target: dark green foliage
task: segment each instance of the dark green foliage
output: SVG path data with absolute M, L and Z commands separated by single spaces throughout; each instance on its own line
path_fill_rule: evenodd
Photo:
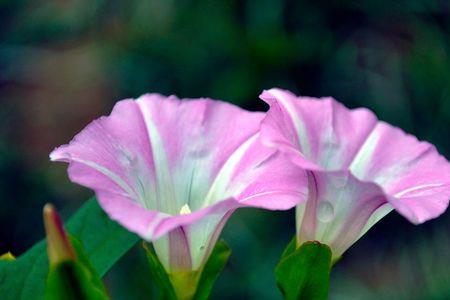
M 138 240 L 137 236 L 127 231 L 107 217 L 101 209 L 95 199 L 90 199 L 67 223 L 66 230 L 83 244 L 87 258 L 92 264 L 92 266 L 99 276 L 103 276 L 121 256 L 127 252 Z M 42 299 L 44 296 L 45 282 L 48 274 L 48 262 L 45 239 L 38 243 L 29 250 L 14 261 L 0 261 L 0 298 L 5 300 L 12 299 L 16 300 L 23 299 Z
M 74 300 L 101 300 L 108 299 L 104 292 L 93 285 L 90 279 L 90 274 L 83 265 L 75 261 L 65 261 L 60 263 L 51 270 L 48 277 L 45 298 L 47 300 L 57 300 L 61 299 Z
M 74 300 L 105 300 L 109 299 L 106 293 L 106 291 L 99 277 L 89 262 L 80 242 L 78 242 L 75 238 L 71 238 L 72 245 L 74 246 L 77 256 L 77 260 L 69 260 L 61 262 L 51 267 L 46 281 L 45 300 L 57 300 L 61 299 Z
M 279 263 L 276 268 L 276 281 L 282 293 L 287 300 L 295 300 L 299 299 L 306 300 L 323 300 L 327 299 L 331 266 L 331 251 L 328 246 L 317 242 L 308 242 L 304 243 L 297 249 L 293 251 L 292 246 L 295 242 L 295 238 L 288 246 Z
M 209 296 L 213 287 L 214 283 L 227 263 L 228 259 L 231 254 L 231 250 L 228 246 L 224 241 L 219 241 L 214 248 L 211 255 L 205 265 L 201 273 L 199 281 L 196 292 L 194 298 L 196 300 L 203 300 L 208 299 Z
M 152 247 L 143 241 L 143 246 L 146 252 L 147 258 L 149 263 L 151 275 L 154 282 L 159 289 L 159 298 L 166 300 L 176 300 L 175 292 L 170 282 L 169 277 L 165 270 L 163 266 L 157 257 Z

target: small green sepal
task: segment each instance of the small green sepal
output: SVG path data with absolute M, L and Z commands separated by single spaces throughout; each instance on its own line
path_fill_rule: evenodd
M 160 292 L 159 299 L 164 300 L 204 300 L 208 299 L 216 280 L 225 266 L 231 253 L 230 249 L 224 241 L 219 241 L 215 246 L 208 260 L 200 270 L 188 270 L 176 271 L 168 273 L 163 266 L 157 257 L 152 247 L 143 241 L 143 246 L 146 252 L 150 267 L 152 277 Z
M 287 246 L 275 270 L 276 280 L 278 287 L 286 300 L 323 300 L 327 299 L 329 287 L 330 275 L 332 263 L 332 255 L 330 247 L 317 241 L 305 242 L 296 249 L 296 242 L 295 237 Z

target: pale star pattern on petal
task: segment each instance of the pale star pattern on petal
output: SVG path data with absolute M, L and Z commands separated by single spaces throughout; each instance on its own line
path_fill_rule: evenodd
M 287 90 L 275 89 L 264 91 L 260 97 L 271 106 L 261 127 L 261 138 L 264 144 L 279 150 L 294 163 L 308 172 L 309 192 L 308 201 L 297 205 L 297 234 L 299 243 L 310 240 L 317 240 L 331 245 L 334 257 L 338 257 L 378 221 L 394 209 L 416 225 L 441 215 L 448 207 L 450 196 L 450 164 L 430 143 L 418 141 L 414 136 L 377 119 L 370 110 L 363 108 L 349 109 L 332 98 L 324 98 L 298 97 Z
M 307 198 L 306 173 L 292 164 L 275 150 L 262 145 L 259 136 L 260 123 L 264 116 L 262 112 L 250 112 L 225 102 L 208 99 L 187 99 L 181 100 L 174 96 L 167 97 L 157 94 L 146 94 L 135 100 L 131 99 L 119 101 L 109 116 L 97 119 L 76 135 L 70 143 L 59 147 L 50 154 L 51 161 L 69 162 L 68 174 L 71 180 L 94 190 L 101 206 L 111 218 L 148 241 L 152 241 L 157 255 L 167 270 L 188 269 L 196 270 L 202 266 L 214 246 L 225 223 L 235 209 L 244 206 L 251 206 L 277 210 L 289 209 Z

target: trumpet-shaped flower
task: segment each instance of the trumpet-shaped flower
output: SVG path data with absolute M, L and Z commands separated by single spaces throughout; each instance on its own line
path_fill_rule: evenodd
M 108 215 L 129 230 L 136 233 L 147 241 L 152 241 L 157 255 L 168 272 L 179 270 L 198 270 L 209 255 L 226 221 L 237 207 L 251 206 L 274 210 L 289 209 L 306 198 L 307 179 L 305 173 L 297 167 L 292 167 L 290 161 L 272 149 L 265 147 L 260 143 L 259 130 L 264 114 L 259 112 L 249 112 L 227 103 L 208 99 L 180 100 L 173 96 L 167 98 L 157 94 L 147 94 L 135 100 L 129 99 L 118 102 L 109 116 L 93 121 L 68 144 L 55 149 L 50 155 L 52 161 L 69 162 L 68 174 L 71 180 L 94 190 L 100 204 Z
M 423 142 L 397 128 L 378 120 L 372 112 L 363 108 L 350 110 L 332 98 L 317 99 L 306 97 L 298 97 L 287 91 L 274 89 L 262 92 L 261 98 L 271 106 L 261 127 L 261 138 L 264 144 L 279 149 L 295 164 L 307 170 L 309 186 L 308 201 L 297 205 L 297 240 L 299 244 L 313 239 L 329 245 L 332 250 L 334 259 L 338 257 L 366 232 L 371 227 L 393 209 L 415 224 L 421 223 L 438 216 L 444 212 L 449 204 L 450 192 L 450 164 L 438 153 L 433 145 Z

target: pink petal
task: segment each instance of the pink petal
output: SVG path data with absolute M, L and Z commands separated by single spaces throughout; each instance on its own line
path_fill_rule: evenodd
M 167 270 L 186 269 L 197 269 L 201 267 L 211 252 L 220 234 L 225 223 L 236 208 L 241 206 L 233 199 L 228 199 L 216 203 L 210 206 L 189 214 L 173 216 L 164 218 L 152 229 L 153 233 L 153 245 L 158 256 Z M 166 252 L 170 250 L 170 255 Z M 185 256 L 189 252 L 189 257 Z
M 240 206 L 255 206 L 270 209 L 289 209 L 306 198 L 306 178 L 303 170 L 291 164 L 285 157 L 262 145 L 259 138 L 259 127 L 264 114 L 257 112 L 249 112 L 227 103 L 207 99 L 189 100 L 180 100 L 173 96 L 167 98 L 156 94 L 147 94 L 136 100 L 125 100 L 117 103 L 110 116 L 93 121 L 68 144 L 55 149 L 50 156 L 52 161 L 64 161 L 70 164 L 68 171 L 71 180 L 94 190 L 101 205 L 110 217 L 145 239 L 153 241 L 158 254 L 170 252 L 172 256 L 161 259 L 167 268 L 199 267 L 230 213 Z M 166 251 L 170 246 L 176 244 L 182 252 Z M 181 214 L 186 206 L 190 214 Z M 188 247 L 191 257 L 185 258 Z M 173 235 L 165 235 L 173 230 Z
M 263 114 L 248 112 L 227 103 L 205 99 L 186 101 L 181 101 L 173 96 L 168 98 L 155 94 L 143 95 L 138 101 L 126 100 L 118 102 L 110 116 L 93 121 L 68 144 L 55 149 L 50 156 L 52 160 L 70 162 L 69 172 L 71 180 L 98 191 L 105 191 L 122 196 L 148 210 L 154 210 L 170 215 L 177 215 L 184 204 L 188 203 L 192 211 L 204 208 L 204 200 L 220 170 L 231 155 L 245 142 L 257 134 Z M 222 200 L 234 195 L 220 194 L 213 201 Z
M 298 205 L 296 212 L 298 241 L 300 244 L 307 241 L 317 240 L 330 246 L 332 250 L 334 258 L 338 258 L 374 224 L 392 210 L 381 188 L 376 184 L 368 182 L 362 182 L 346 171 L 335 171 L 331 172 L 321 171 L 308 171 L 309 185 L 309 195 L 307 201 Z
M 307 170 L 326 171 L 348 171 L 361 180 L 378 184 L 394 208 L 412 222 L 421 223 L 442 214 L 448 206 L 450 197 L 450 165 L 444 157 L 440 156 L 434 147 L 428 143 L 422 142 L 398 129 L 376 119 L 375 115 L 366 109 L 348 109 L 331 98 L 317 99 L 305 97 L 298 97 L 289 92 L 277 89 L 262 92 L 261 98 L 271 106 L 262 124 L 261 138 L 266 145 L 279 149 L 289 157 L 296 164 Z
M 225 222 L 233 211 L 242 206 L 234 199 L 227 199 L 189 214 L 173 216 L 158 212 L 144 209 L 126 198 L 116 194 L 102 191 L 97 191 L 96 195 L 100 204 L 109 216 L 112 219 L 121 224 L 129 230 L 136 233 L 144 239 L 149 241 L 153 241 L 155 250 L 164 266 L 168 270 L 192 268 L 195 269 L 199 268 L 212 249 L 223 227 Z M 165 242 L 169 245 L 160 245 Z M 180 234 L 182 231 L 185 235 Z M 199 243 L 203 245 L 198 246 Z
M 148 186 L 154 186 L 153 178 L 154 174 L 153 160 L 151 155 L 149 143 L 146 133 L 145 124 L 142 119 L 140 111 L 133 100 L 124 100 L 117 103 L 109 117 L 102 117 L 94 121 L 78 134 L 74 138 L 68 145 L 64 145 L 54 150 L 50 155 L 51 161 L 61 161 L 71 163 L 68 172 L 71 180 L 87 187 L 125 195 L 134 199 L 138 198 L 139 188 L 134 177 L 141 176 Z M 142 174 L 138 174 L 134 169 L 138 168 Z M 129 122 L 126 120 L 134 120 Z
M 444 212 L 448 206 L 450 198 L 450 165 L 446 159 L 438 153 L 434 146 L 426 142 L 420 142 L 413 136 L 405 133 L 401 130 L 383 122 L 379 122 L 361 149 L 359 154 L 352 163 L 350 170 L 360 179 L 374 182 L 382 186 L 394 207 L 413 223 L 421 223 L 438 216 Z
M 366 109 L 349 110 L 344 106 L 331 98 L 318 99 L 307 97 L 297 97 L 290 92 L 277 89 L 262 92 L 260 97 L 271 106 L 262 127 L 262 138 L 269 145 L 277 145 L 283 152 L 290 153 L 299 165 L 309 169 L 324 170 L 341 170 L 348 167 L 359 149 L 375 126 L 377 121 L 375 115 Z
M 294 167 L 290 161 L 281 154 L 266 147 L 262 144 L 260 139 L 256 139 L 254 143 L 249 147 L 246 153 L 238 164 L 230 181 L 229 190 L 241 190 L 236 197 L 239 202 L 246 205 L 259 207 L 274 210 L 286 210 L 291 208 L 306 199 L 308 192 L 307 177 L 305 172 L 300 168 Z M 243 188 L 243 183 L 246 183 Z

